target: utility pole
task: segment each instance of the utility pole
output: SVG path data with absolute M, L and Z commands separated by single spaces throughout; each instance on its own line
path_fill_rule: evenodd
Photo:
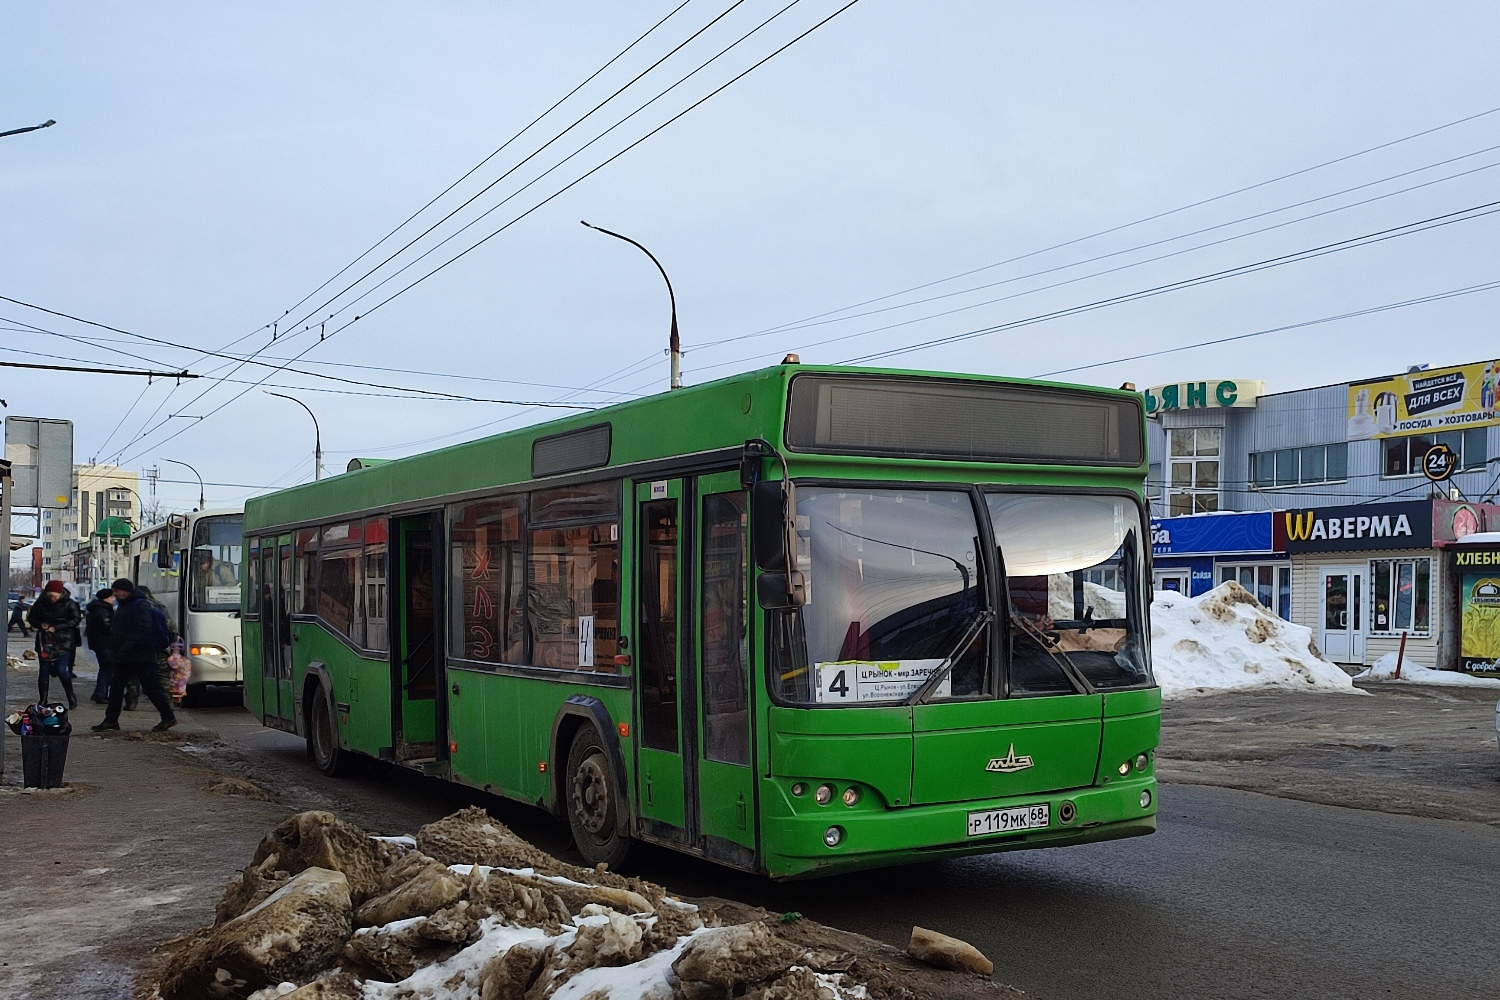
M 9 617 L 10 613 L 8 601 L 10 585 L 11 504 L 12 500 L 11 463 L 0 457 L 0 561 L 0 592 L 7 595 L 6 616 L 6 647 L 8 656 Z M 8 667 L 0 670 L 0 714 L 4 711 L 7 695 L 7 681 Z M 0 736 L 0 774 L 4 773 L 4 739 Z
M 621 240 L 636 247 L 647 255 L 659 270 L 666 284 L 670 299 L 671 313 L 669 343 L 670 359 L 670 389 L 681 389 L 680 361 L 681 352 L 674 292 L 669 278 L 663 266 L 647 248 L 635 240 L 621 234 L 591 224 L 586 221 L 580 220 L 584 226 Z
M 200 473 L 192 466 L 187 463 L 178 460 L 166 459 L 162 459 L 172 464 L 177 464 L 187 468 L 194 473 L 198 480 L 200 485 L 200 495 L 198 511 L 206 510 L 206 506 L 203 481 Z

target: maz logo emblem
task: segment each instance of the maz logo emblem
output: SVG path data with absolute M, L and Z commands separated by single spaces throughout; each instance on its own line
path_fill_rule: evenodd
M 1013 744 L 1011 744 L 1006 756 L 1002 758 L 992 758 L 987 764 L 985 770 L 991 772 L 1012 773 L 1027 769 L 1033 766 L 1033 758 L 1028 755 L 1017 755 Z

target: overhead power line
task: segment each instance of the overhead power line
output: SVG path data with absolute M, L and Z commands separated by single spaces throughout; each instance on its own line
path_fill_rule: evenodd
M 366 316 L 414 288 L 558 197 L 705 103 L 857 4 L 860 0 L 848 0 L 844 4 L 718 87 L 653 129 L 467 248 L 390 295 L 362 314 Z M 361 318 L 357 316 L 327 334 L 331 337 L 344 330 Z M 324 341 L 314 342 L 291 360 L 296 362 Z M 238 393 L 219 408 L 217 412 L 245 395 L 253 386 Z M 170 434 L 155 446 L 162 444 L 185 432 L 186 427 Z
M 202 376 L 185 371 L 177 372 L 147 371 L 143 370 L 102 368 L 93 366 L 72 366 L 6 361 L 0 361 L 0 367 L 76 372 L 105 375 L 140 376 L 168 379 L 196 379 Z
M 1499 113 L 1500 107 L 1495 107 L 1438 125 L 1212 196 L 1032 251 L 844 306 L 768 328 L 757 333 L 768 333 L 915 292 L 1098 238 L 1165 218 L 1358 158 Z

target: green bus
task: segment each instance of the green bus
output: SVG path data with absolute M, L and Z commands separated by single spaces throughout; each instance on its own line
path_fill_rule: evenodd
M 1150 671 L 1144 410 L 1138 393 L 991 377 L 786 364 L 397 460 L 351 462 L 348 473 L 250 500 L 245 507 L 243 638 L 246 706 L 267 725 L 305 736 L 313 762 L 335 776 L 376 758 L 536 805 L 566 821 L 585 860 L 619 865 L 632 841 L 646 841 L 780 879 L 927 859 L 1136 836 L 1155 830 L 1160 694 Z

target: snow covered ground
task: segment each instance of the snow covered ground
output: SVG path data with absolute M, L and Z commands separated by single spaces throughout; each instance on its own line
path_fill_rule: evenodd
M 1279 618 L 1261 606 L 1250 593 L 1235 582 L 1227 582 L 1194 599 L 1172 592 L 1156 592 L 1152 605 L 1152 654 L 1154 671 L 1165 698 L 1187 697 L 1231 690 L 1264 689 L 1361 694 L 1341 668 L 1315 652 L 1310 629 Z
M 1500 678 L 1477 677 L 1463 672 L 1450 670 L 1436 670 L 1416 662 L 1408 655 L 1402 662 L 1400 682 L 1444 686 L 1486 687 L 1495 689 L 1500 694 Z M 1363 671 L 1356 675 L 1356 679 L 1377 681 L 1395 680 L 1396 654 L 1388 652 Z

